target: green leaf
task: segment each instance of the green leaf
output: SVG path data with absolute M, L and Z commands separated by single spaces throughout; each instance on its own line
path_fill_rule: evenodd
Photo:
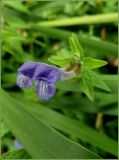
M 94 159 L 101 158 L 85 148 L 80 145 L 69 140 L 55 130 L 50 127 L 44 122 L 35 117 L 32 113 L 25 109 L 25 106 L 23 107 L 22 103 L 17 102 L 16 100 L 9 96 L 6 92 L 2 91 L 2 109 L 3 117 L 5 121 L 11 130 L 14 134 L 20 141 L 28 152 L 33 158 L 52 158 L 56 159 L 61 158 L 74 158 L 88 159 L 86 158 Z
M 118 101 L 118 95 L 114 94 L 106 93 L 95 92 L 95 94 L 96 98 L 100 99 L 98 103 L 99 103 L 99 106 L 106 106 L 112 104 L 116 104 Z M 108 106 L 107 110 L 109 108 Z M 103 108 L 105 107 L 100 107 Z M 113 107 L 113 109 L 114 109 L 114 108 Z
M 95 71 L 89 70 L 88 71 L 90 74 L 89 78 L 87 80 L 89 79 L 89 81 L 87 85 L 90 83 L 90 85 L 89 86 L 93 84 L 93 87 L 99 88 L 106 91 L 110 92 L 110 91 L 115 93 L 115 91 L 117 95 L 117 76 L 116 76 L 97 74 Z M 66 91 L 82 92 L 83 92 L 84 89 L 85 91 L 85 84 L 84 86 L 85 80 L 79 80 L 81 79 L 77 80 L 73 79 L 71 80 L 70 80 L 59 82 L 56 83 L 56 87 L 59 89 Z M 107 84 L 108 81 L 108 86 Z M 83 87 L 82 85 L 83 83 Z M 111 90 L 110 88 L 111 86 Z
M 102 74 L 101 77 L 108 86 L 110 87 L 111 91 L 112 92 L 116 94 L 118 94 L 118 75 L 107 75 L 109 74 L 105 75 L 107 74 Z
M 72 136 L 72 137 L 77 138 L 85 142 L 95 146 L 107 152 L 117 155 L 117 145 L 116 141 L 110 138 L 103 133 L 101 133 L 90 127 L 80 121 L 77 121 L 73 119 L 61 114 L 46 107 L 38 103 L 34 103 L 33 101 L 26 100 L 22 95 L 16 94 L 12 94 L 15 98 L 16 100 L 20 101 L 20 103 L 24 104 L 25 109 L 34 114 L 38 119 L 42 120 L 53 127 L 64 132 L 65 133 Z M 88 106 L 90 109 L 91 105 L 94 105 L 95 110 L 96 108 L 97 101 L 95 104 L 91 104 L 93 103 L 89 101 L 90 102 L 90 106 L 88 102 L 87 105 L 85 108 Z M 80 112 L 81 103 L 78 108 L 77 112 Z M 83 100 L 86 101 L 85 99 L 81 99 L 83 102 Z M 74 106 L 73 110 L 73 112 L 75 108 Z M 60 103 L 60 100 L 57 102 Z M 57 107 L 59 106 L 54 106 Z M 71 105 L 71 102 L 70 103 Z M 61 109 L 61 106 L 60 107 Z M 111 145 L 108 145 L 109 144 Z
M 69 41 L 71 49 L 75 57 L 76 56 L 78 58 L 80 59 L 78 60 L 83 60 L 84 56 L 84 52 L 80 44 L 79 43 L 78 39 L 74 33 L 69 37 Z
M 24 37 L 19 33 L 15 31 L 12 27 L 7 27 L 5 26 L 2 30 L 2 34 L 1 34 L 2 36 L 2 40 L 6 42 L 8 42 L 12 40 L 16 40 L 23 41 L 25 40 L 25 37 Z
M 64 67 L 69 63 L 75 61 L 76 58 L 73 56 L 71 52 L 65 49 L 60 50 L 62 51 L 57 52 L 57 54 L 52 56 L 49 58 L 47 59 L 52 63 L 58 65 L 62 67 Z
M 21 12 L 29 14 L 30 13 L 28 9 L 23 5 L 21 1 L 17 0 L 16 0 L 14 4 L 14 1 L 3 1 L 3 3 L 7 6 L 12 7 L 12 8 L 17 10 Z
M 84 71 L 82 75 L 81 79 L 79 83 L 80 83 L 80 88 L 82 92 L 86 94 L 88 98 L 92 101 L 94 100 L 94 94 L 93 83 L 91 75 L 88 71 Z
M 3 120 L 1 123 L 1 138 L 5 136 L 9 131 L 9 129 L 8 128 L 4 122 Z
M 23 149 L 19 149 L 21 150 L 16 150 L 8 151 L 8 152 L 3 154 L 2 157 L 2 159 L 31 159 L 32 157 Z
M 51 14 L 52 13 L 56 14 L 57 11 L 62 10 L 59 8 L 64 8 L 62 7 L 66 4 L 64 3 L 68 3 L 64 0 L 61 1 L 63 2 L 57 1 L 39 1 L 41 2 L 36 4 L 38 5 L 32 9 L 33 16 L 34 15 L 39 16 L 45 18 L 49 16 L 49 12 Z M 42 4 L 43 3 L 45 4 Z
M 118 75 L 117 74 L 113 75 L 115 74 L 111 75 L 112 74 L 108 75 L 110 74 L 102 74 L 101 77 L 102 78 L 106 81 L 113 81 L 115 84 L 115 82 L 118 83 L 115 81 L 118 81 Z
M 85 57 L 87 58 L 84 58 L 83 64 L 84 68 L 91 69 L 93 69 L 101 67 L 107 64 L 107 62 L 102 60 L 94 59 L 90 57 Z
M 103 80 L 101 76 L 103 76 L 99 74 L 94 71 L 91 70 L 89 71 L 92 78 L 93 84 L 94 87 L 102 89 L 106 91 L 110 92 L 111 90 L 104 80 Z
M 103 113 L 111 116 L 111 115 L 116 116 L 118 116 L 117 112 L 118 114 L 118 104 L 112 104 L 112 105 L 108 107 L 108 108 L 107 110 L 107 106 L 102 108 L 103 109 L 100 109 L 101 112 L 99 113 Z
M 56 84 L 57 88 L 62 89 L 68 91 L 82 92 L 86 94 L 88 98 L 92 101 L 94 100 L 94 92 L 93 87 L 94 89 L 92 77 L 89 71 L 87 70 L 82 72 L 82 76 L 80 80 L 79 78 L 79 81 L 75 80 L 72 80 L 59 82 Z
M 4 48 L 2 49 L 6 52 L 7 52 L 13 56 L 17 61 L 21 61 L 22 57 L 21 57 L 24 53 L 22 46 L 22 44 L 20 43 L 21 42 L 16 39 L 12 39 L 8 41 L 11 41 L 9 42 L 5 42 L 2 47 Z

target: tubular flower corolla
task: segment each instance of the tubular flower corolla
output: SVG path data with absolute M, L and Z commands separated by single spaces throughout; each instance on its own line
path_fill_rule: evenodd
M 28 62 L 24 64 L 18 69 L 17 85 L 21 88 L 28 88 L 32 86 L 32 82 L 35 81 L 36 81 L 35 87 L 39 97 L 40 97 L 41 100 L 47 100 L 51 99 L 54 95 L 56 90 L 55 87 L 55 83 L 58 81 L 71 78 L 75 76 L 77 74 L 73 71 L 72 71 L 67 72 L 64 68 L 59 68 L 55 66 L 46 64 L 45 63 L 35 62 Z

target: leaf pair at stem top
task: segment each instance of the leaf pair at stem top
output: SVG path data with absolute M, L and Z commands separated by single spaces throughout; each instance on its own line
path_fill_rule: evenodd
M 80 81 L 80 85 L 82 92 L 84 92 L 91 101 L 95 100 L 94 99 L 94 84 L 97 83 L 99 84 L 97 88 L 100 88 L 107 91 L 110 91 L 109 87 L 106 84 L 106 83 L 101 80 L 99 75 L 93 71 L 92 70 L 103 66 L 107 64 L 107 62 L 103 60 L 96 59 L 89 57 L 85 57 L 84 52 L 78 40 L 77 36 L 73 33 L 72 34 L 69 38 L 69 40 L 71 51 L 67 52 L 67 50 L 65 49 L 63 49 L 55 55 L 51 56 L 48 60 L 53 63 L 62 67 L 66 67 L 66 65 L 72 64 L 76 65 L 79 64 L 82 66 L 78 68 L 79 70 L 80 78 L 79 83 Z M 100 86 L 101 85 L 103 86 Z

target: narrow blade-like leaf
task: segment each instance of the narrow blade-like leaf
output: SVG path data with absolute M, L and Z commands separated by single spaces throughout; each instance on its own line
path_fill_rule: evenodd
M 100 158 L 99 156 L 91 152 L 85 148 L 80 145 L 69 140 L 55 130 L 50 127 L 45 123 L 41 121 L 37 118 L 31 113 L 30 113 L 19 103 L 18 102 L 3 91 L 2 92 L 2 109 L 3 117 L 5 121 L 11 130 L 14 134 L 20 141 L 26 149 L 30 155 L 34 158 L 38 158 L 44 159 L 42 158 L 48 159 L 52 158 L 53 159 L 57 159 L 68 158 L 75 159 L 79 158 L 84 159 L 95 159 Z

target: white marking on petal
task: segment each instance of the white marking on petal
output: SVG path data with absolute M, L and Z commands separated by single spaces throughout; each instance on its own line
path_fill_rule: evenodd
M 26 81 L 27 77 L 23 75 L 20 75 L 18 79 L 18 84 L 22 85 L 26 83 Z
M 43 96 L 47 96 L 49 93 L 48 86 L 47 82 L 41 81 L 40 82 L 40 91 L 39 89 L 40 94 L 45 95 Z
M 45 87 L 45 95 L 47 96 L 49 93 L 48 84 L 46 82 Z
M 46 83 L 44 81 L 43 88 L 42 89 L 43 93 L 45 93 Z
M 21 88 L 29 88 L 32 84 L 32 80 L 30 78 L 23 75 L 19 75 L 17 79 L 17 85 Z
M 40 81 L 40 92 L 42 95 L 43 87 L 43 81 Z
M 23 84 L 27 83 L 26 82 L 27 77 L 23 76 L 21 80 L 21 83 Z

